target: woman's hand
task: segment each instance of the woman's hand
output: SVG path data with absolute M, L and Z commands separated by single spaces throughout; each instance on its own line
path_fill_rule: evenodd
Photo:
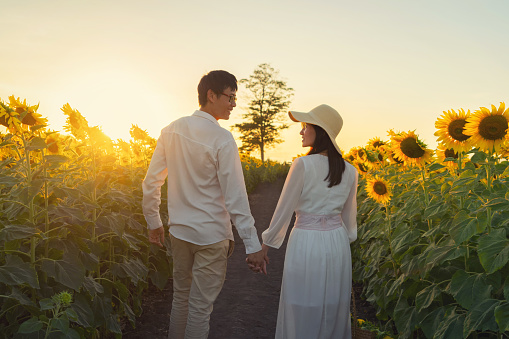
M 264 244 L 262 244 L 262 251 L 264 255 L 264 259 L 267 265 L 268 263 L 269 265 L 269 259 L 268 254 L 269 246 L 268 246 Z

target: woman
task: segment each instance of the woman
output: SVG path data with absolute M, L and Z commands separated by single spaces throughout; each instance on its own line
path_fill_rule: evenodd
M 358 174 L 355 168 L 344 160 L 335 139 L 342 127 L 343 122 L 340 114 L 328 105 L 320 105 L 307 113 L 289 111 L 290 118 L 294 121 L 302 123 L 302 147 L 312 147 L 307 155 L 297 159 L 293 162 L 269 227 L 262 235 L 263 242 L 262 249 L 266 255 L 269 247 L 279 248 L 284 240 L 293 212 L 296 211 L 296 221 L 289 238 L 285 260 L 276 331 L 276 338 L 294 339 L 299 338 L 306 339 L 351 338 L 350 317 L 350 300 L 352 273 L 350 247 L 349 243 L 357 238 L 356 211 L 356 198 Z

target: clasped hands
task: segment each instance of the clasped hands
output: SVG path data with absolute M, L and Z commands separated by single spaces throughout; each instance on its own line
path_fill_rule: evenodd
M 248 254 L 247 259 L 246 257 L 246 262 L 248 265 L 249 269 L 257 273 L 262 273 L 267 274 L 266 266 L 269 264 L 269 258 L 267 254 L 268 252 L 268 246 L 264 244 L 262 244 L 262 250 L 259 251 L 254 253 Z

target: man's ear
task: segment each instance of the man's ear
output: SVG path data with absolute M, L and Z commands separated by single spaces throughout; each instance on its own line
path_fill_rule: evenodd
M 215 92 L 211 89 L 210 88 L 207 92 L 207 98 L 209 102 L 213 103 L 217 100 L 217 96 Z

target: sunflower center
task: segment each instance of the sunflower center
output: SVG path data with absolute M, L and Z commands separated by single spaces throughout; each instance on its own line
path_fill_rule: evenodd
M 358 163 L 358 167 L 360 171 L 364 173 L 368 171 L 368 168 L 362 163 Z
M 77 129 L 80 129 L 80 124 L 79 122 L 74 116 L 70 115 L 69 117 L 69 121 L 72 126 L 73 127 Z
M 504 138 L 506 134 L 506 130 L 508 129 L 508 123 L 505 117 L 501 115 L 495 115 L 493 116 L 487 116 L 480 122 L 479 127 L 479 133 L 484 139 L 489 140 L 496 140 Z
M 385 144 L 381 141 L 377 141 L 373 143 L 373 147 L 377 148 Z
M 411 158 L 418 158 L 422 157 L 425 153 L 425 152 L 417 142 L 415 138 L 409 137 L 400 142 L 401 151 L 408 157 Z
M 386 185 L 382 182 L 378 181 L 376 181 L 373 186 L 373 190 L 376 194 L 380 195 L 384 195 L 387 193 L 387 189 Z
M 448 132 L 451 137 L 456 140 L 461 142 L 467 140 L 470 136 L 463 134 L 464 125 L 466 124 L 466 121 L 462 119 L 458 119 L 460 120 L 455 120 L 450 123 L 448 127 Z
M 457 153 L 451 148 L 450 148 L 444 151 L 444 153 L 445 157 L 448 158 L 453 158 L 457 159 L 458 157 L 458 153 Z
M 31 114 L 27 114 L 22 120 L 22 123 L 28 125 L 32 126 L 36 124 L 37 122 L 35 118 Z

